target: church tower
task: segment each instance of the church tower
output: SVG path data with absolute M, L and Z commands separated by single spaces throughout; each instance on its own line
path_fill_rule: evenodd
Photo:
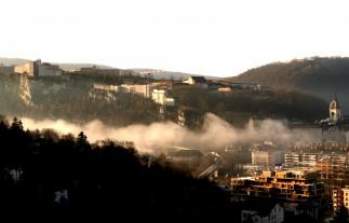
M 329 108 L 329 113 L 330 121 L 336 123 L 343 120 L 343 117 L 340 105 L 338 100 L 336 96 L 336 94 L 330 103 Z

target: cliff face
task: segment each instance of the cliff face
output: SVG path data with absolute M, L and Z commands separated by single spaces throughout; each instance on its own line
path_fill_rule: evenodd
M 108 92 L 108 94 L 101 94 L 94 98 L 91 93 L 91 89 L 95 81 L 87 78 L 82 80 L 75 80 L 65 76 L 52 78 L 31 79 L 23 75 L 0 75 L 0 114 L 11 116 L 26 116 L 41 119 L 63 119 L 70 121 L 82 123 L 98 119 L 112 125 L 127 125 L 137 123 L 148 123 L 159 120 L 158 114 L 159 108 L 152 100 L 137 95 L 125 94 L 114 92 Z

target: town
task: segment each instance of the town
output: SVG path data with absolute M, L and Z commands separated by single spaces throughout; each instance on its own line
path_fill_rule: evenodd
M 174 168 L 190 172 L 193 177 L 200 179 L 208 179 L 230 193 L 231 202 L 241 202 L 240 217 L 241 222 L 271 222 L 280 223 L 290 218 L 304 217 L 314 220 L 339 218 L 349 212 L 349 147 L 347 143 L 346 132 L 349 126 L 349 120 L 342 110 L 339 99 L 335 95 L 328 107 L 328 117 L 313 123 L 289 123 L 289 127 L 314 130 L 320 133 L 318 142 L 300 144 L 296 142 L 288 144 L 278 144 L 267 139 L 263 141 L 228 145 L 223 148 L 205 148 L 197 149 L 180 146 L 170 146 L 157 155 Z M 259 84 L 230 82 L 218 80 L 208 80 L 204 77 L 192 75 L 180 80 L 157 80 L 153 78 L 151 73 L 122 74 L 122 70 L 99 68 L 95 66 L 76 70 L 63 71 L 58 65 L 54 65 L 39 60 L 11 66 L 0 65 L 1 75 L 19 77 L 20 98 L 23 104 L 29 107 L 34 106 L 32 98 L 31 82 L 43 80 L 59 81 L 45 91 L 57 91 L 64 88 L 68 80 L 81 76 L 87 77 L 92 76 L 99 77 L 88 84 L 87 91 L 88 97 L 92 100 L 104 100 L 109 104 L 117 102 L 120 94 L 134 95 L 151 100 L 157 105 L 159 120 L 166 120 L 170 114 L 176 117 L 172 120 L 180 126 L 185 127 L 193 126 L 192 122 L 197 119 L 197 112 L 194 107 L 177 107 L 176 98 L 171 96 L 174 89 L 200 89 L 223 95 L 227 95 L 237 92 L 252 92 L 259 95 L 273 90 Z M 125 75 L 125 81 L 110 79 L 110 77 Z M 67 197 L 66 191 L 62 194 L 58 190 L 57 201 L 62 197 Z M 119 145 L 132 148 L 132 142 L 124 142 Z M 12 174 L 16 177 L 20 176 L 22 170 L 18 169 Z M 127 77 L 137 78 L 131 82 Z M 147 165 L 153 165 L 150 158 Z
M 3 33 L 0 38 L 0 203 L 2 218 L 14 221 L 21 217 L 28 221 L 44 217 L 51 221 L 59 218 L 79 221 L 154 222 L 195 222 L 272 223 L 349 223 L 349 73 L 348 15 L 349 1 L 341 0 L 282 0 L 228 0 L 212 1 L 178 0 L 174 1 L 146 0 L 129 0 L 125 1 L 95 0 L 3 0 L 1 4 L 0 22 Z

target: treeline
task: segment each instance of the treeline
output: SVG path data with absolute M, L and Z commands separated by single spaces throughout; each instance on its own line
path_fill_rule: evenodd
M 125 83 L 140 84 L 144 84 L 153 79 L 153 77 L 149 75 L 145 77 L 136 72 L 131 70 L 113 69 L 96 69 L 91 68 L 87 69 L 73 72 L 65 72 L 64 75 L 74 81 L 90 81 L 102 83 L 107 84 L 114 84 L 120 85 Z
M 56 216 L 63 214 L 74 214 L 82 217 L 97 216 L 102 218 L 108 216 L 115 220 L 123 220 L 123 217 L 140 217 L 144 220 L 162 220 L 178 218 L 184 219 L 193 218 L 201 219 L 206 218 L 227 217 L 233 221 L 239 219 L 239 214 L 233 208 L 226 193 L 216 186 L 208 181 L 195 179 L 182 172 L 178 172 L 165 165 L 161 160 L 138 154 L 134 149 L 126 149 L 119 146 L 110 141 L 105 141 L 98 144 L 90 144 L 82 132 L 76 137 L 69 135 L 58 136 L 55 132 L 49 130 L 41 132 L 24 130 L 21 120 L 14 119 L 11 125 L 2 119 L 0 123 L 0 203 L 3 212 L 12 211 L 18 213 L 29 211 L 36 215 L 49 214 Z
M 334 85 L 334 87 L 345 87 L 345 83 L 349 81 L 348 71 L 349 69 L 349 58 L 342 58 L 338 57 L 328 58 L 314 57 L 302 60 L 296 60 L 286 63 L 273 63 L 249 70 L 239 76 L 230 78 L 235 81 L 244 81 L 260 83 L 271 87 L 287 89 L 299 89 L 306 86 L 312 89 L 315 88 L 324 87 L 330 85 Z

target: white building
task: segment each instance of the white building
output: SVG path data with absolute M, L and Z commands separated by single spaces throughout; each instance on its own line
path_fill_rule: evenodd
M 154 89 L 152 92 L 152 99 L 155 103 L 166 106 L 174 106 L 175 104 L 175 100 L 176 99 L 167 97 L 167 93 L 166 90 L 162 89 Z
M 284 222 L 284 208 L 279 205 L 280 204 L 275 204 L 270 210 L 267 206 L 261 205 L 259 207 L 253 208 L 249 208 L 241 211 L 241 222 L 244 223 L 251 223 L 249 222 L 258 223 L 280 223 Z
M 206 78 L 202 76 L 190 76 L 183 81 L 184 84 L 193 85 L 205 88 L 209 87 L 208 86 Z

